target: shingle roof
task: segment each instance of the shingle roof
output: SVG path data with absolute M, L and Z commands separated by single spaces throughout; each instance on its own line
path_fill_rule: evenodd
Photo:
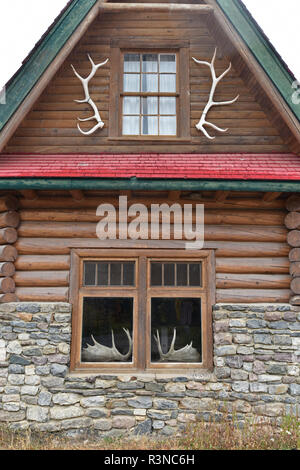
M 123 154 L 69 155 L 0 155 L 0 178 L 14 177 L 19 178 L 47 178 L 51 177 L 72 178 L 135 178 L 198 179 L 275 180 L 300 180 L 300 172 L 299 157 L 293 154 L 137 154 L 133 155 Z

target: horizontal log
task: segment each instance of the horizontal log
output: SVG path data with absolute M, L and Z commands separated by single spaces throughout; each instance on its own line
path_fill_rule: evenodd
M 114 13 L 137 12 L 167 12 L 171 13 L 180 12 L 184 12 L 196 14 L 201 14 L 205 15 L 213 13 L 214 10 L 212 6 L 208 5 L 204 5 L 169 3 L 101 3 L 99 6 L 100 13 Z
M 216 260 L 216 273 L 244 273 L 271 274 L 275 273 L 280 274 L 288 273 L 290 264 L 287 257 L 281 258 L 237 258 L 221 258 L 217 257 Z
M 15 267 L 17 271 L 42 271 L 53 270 L 57 271 L 70 269 L 70 255 L 22 255 L 18 257 L 15 263 Z
M 276 199 L 281 196 L 282 192 L 268 192 L 264 194 L 263 199 L 262 197 L 263 202 L 271 202 L 271 201 Z
M 61 286 L 69 286 L 69 271 L 17 271 L 14 276 L 14 280 L 17 287 L 21 286 L 28 287 L 32 286 L 36 287 Z
M 49 238 L 46 240 L 43 238 L 27 238 L 21 237 L 16 243 L 16 248 L 20 254 L 48 255 L 50 254 L 61 255 L 70 253 L 70 248 L 108 248 L 112 247 L 119 248 L 129 247 L 146 248 L 161 248 L 163 245 L 172 248 L 186 247 L 182 241 L 164 241 L 138 240 L 107 240 L 72 238 Z M 269 257 L 284 257 L 289 255 L 289 247 L 284 243 L 258 242 L 224 242 L 213 241 L 204 243 L 204 248 L 209 249 L 216 249 L 216 255 L 222 257 L 260 257 L 264 258 Z
M 17 295 L 18 294 L 12 293 L 7 293 L 5 294 L 0 294 L 0 303 L 4 303 L 19 302 L 20 300 Z
M 3 262 L 1 263 L 0 264 L 0 277 L 9 277 L 14 275 L 15 271 L 15 267 L 13 263 L 11 262 Z
M 216 278 L 216 287 L 220 289 L 233 289 L 237 288 L 248 289 L 289 289 L 291 280 L 291 277 L 288 275 L 283 275 L 273 274 L 269 275 L 261 274 L 237 274 L 217 273 Z
M 291 195 L 286 201 L 286 209 L 290 212 L 296 211 L 300 211 L 300 196 L 296 195 Z
M 83 200 L 79 202 L 69 197 L 58 197 L 54 198 L 39 197 L 39 199 L 35 200 L 20 199 L 20 205 L 22 209 L 58 209 L 65 211 L 68 209 L 73 209 L 78 210 L 82 208 L 89 208 L 94 209 L 94 215 L 99 204 L 106 203 L 112 204 L 117 207 L 119 203 L 119 199 L 118 195 L 114 197 L 101 196 L 95 197 L 87 197 Z M 273 201 L 266 204 L 262 203 L 261 199 L 249 198 L 228 198 L 222 203 L 214 201 L 204 200 L 196 193 L 191 193 L 190 197 L 183 198 L 180 200 L 180 204 L 205 203 L 205 211 L 208 209 L 258 209 L 260 210 L 268 208 L 268 210 L 276 209 L 284 209 L 284 201 L 280 200 Z M 131 204 L 139 203 L 144 204 L 148 207 L 152 204 L 160 204 L 166 202 L 166 200 L 161 198 L 150 198 L 133 198 L 128 201 Z M 249 214 L 250 218 L 253 217 L 253 214 Z
M 205 203 L 205 225 L 212 225 L 222 224 L 233 225 L 245 225 L 282 226 L 284 222 L 285 212 L 278 210 L 252 210 L 226 209 L 220 208 L 219 210 L 215 209 L 206 209 Z M 70 210 L 62 209 L 58 210 L 52 209 L 41 209 L 37 210 L 25 209 L 21 210 L 20 215 L 22 221 L 45 221 L 68 222 L 98 222 L 100 218 L 96 214 L 96 206 L 95 209 L 78 209 Z M 181 200 L 177 200 L 173 202 L 182 204 Z M 116 215 L 118 221 L 119 214 L 117 210 Z M 127 201 L 131 206 L 131 198 Z M 100 196 L 98 202 L 102 202 Z M 128 221 L 133 220 L 129 216 Z M 150 222 L 150 213 L 148 219 Z
M 300 293 L 300 277 L 294 277 L 291 282 L 290 287 L 293 293 L 299 295 Z
M 0 213 L 0 228 L 10 227 L 17 228 L 20 222 L 20 216 L 18 212 L 14 211 L 7 211 L 9 212 Z
M 285 303 L 289 301 L 291 295 L 291 291 L 286 289 L 273 289 L 269 290 L 259 289 L 217 289 L 216 294 L 216 298 L 217 302 L 222 303 L 264 303 L 268 302 L 273 303 Z
M 3 277 L 5 278 L 0 278 L 0 291 L 2 294 L 9 293 L 14 293 L 15 291 L 15 284 L 14 280 L 10 277 Z
M 17 287 L 15 292 L 17 296 L 21 302 L 33 302 L 68 302 L 68 297 L 69 291 L 67 287 Z
M 205 240 L 252 241 L 282 242 L 286 241 L 287 231 L 284 227 L 272 227 L 242 226 L 229 226 L 207 225 L 205 228 Z M 79 224 L 75 224 L 71 222 L 21 222 L 18 232 L 20 237 L 43 237 L 47 238 L 56 237 L 95 238 L 97 224 L 83 222 Z M 182 225 L 178 225 L 179 234 L 182 233 Z M 148 227 L 150 233 L 150 223 Z M 172 227 L 176 230 L 178 227 Z
M 11 227 L 7 227 L 7 228 L 0 229 L 0 244 L 7 244 L 7 243 L 11 244 L 15 243 L 18 237 L 18 235 L 16 229 Z
M 19 206 L 19 204 L 18 199 L 13 196 L 6 196 L 0 198 L 0 212 L 13 211 L 17 210 Z
M 40 145 L 59 146 L 63 149 L 64 147 L 68 148 L 70 146 L 74 148 L 82 146 L 84 149 L 85 143 L 84 136 L 70 137 L 50 137 L 46 135 L 42 137 L 40 136 L 36 137 L 32 136 L 20 137 L 13 137 L 12 144 L 16 146 L 22 147 L 22 142 L 26 146 L 38 147 Z M 281 138 L 277 136 L 239 136 L 225 136 L 225 135 L 218 138 L 218 145 L 229 145 L 238 147 L 237 141 L 240 141 L 241 145 L 257 146 L 265 144 L 265 145 L 285 147 L 284 146 Z M 211 112 L 211 119 L 222 120 L 230 119 L 232 116 L 232 112 L 227 111 L 219 112 Z M 257 116 L 256 112 L 249 113 L 240 111 L 242 112 L 236 114 L 237 124 L 248 115 L 253 119 L 259 119 L 262 115 Z M 44 104 L 44 106 L 39 105 L 43 110 L 60 108 L 59 104 Z M 199 120 L 199 113 L 195 113 L 198 117 L 191 121 L 191 126 L 195 127 Z M 99 151 L 101 151 L 100 147 L 104 142 L 100 139 L 99 144 Z M 104 132 L 107 132 L 107 120 L 103 120 L 106 126 Z M 82 112 L 82 116 L 88 113 L 88 108 L 86 112 Z M 161 145 L 167 145 L 167 141 L 166 143 L 161 142 Z M 101 139 L 108 136 L 101 135 Z M 123 145 L 121 141 L 118 141 L 119 145 Z M 74 112 L 76 113 L 76 109 L 74 104 Z M 97 144 L 96 136 L 94 143 Z M 201 141 L 201 137 L 199 136 L 199 141 Z M 130 142 L 130 138 L 128 138 L 128 142 Z M 211 150 L 213 153 L 213 145 Z M 79 153 L 83 153 L 81 149 Z M 69 108 L 73 107 L 71 104 Z
M 38 195 L 36 191 L 31 189 L 26 189 L 28 190 L 21 190 L 19 191 L 20 193 L 25 199 L 34 200 L 38 198 Z
M 81 190 L 70 190 L 71 197 L 77 201 L 79 201 L 83 199 L 84 199 L 84 192 Z
M 287 241 L 290 246 L 295 247 L 300 247 L 300 231 L 298 230 L 293 230 L 289 232 L 287 236 Z
M 9 261 L 14 262 L 17 258 L 18 254 L 16 249 L 14 246 L 8 245 L 2 245 L 4 246 L 0 246 L 0 262 L 7 261 Z
M 6 147 L 6 154 L 25 153 L 31 153 L 43 155 L 56 154 L 84 154 L 115 153 L 119 152 L 124 153 L 133 153 L 134 149 L 132 142 L 121 144 L 118 140 L 114 143 L 111 141 L 100 140 L 96 145 L 93 141 L 93 145 L 87 145 L 86 140 L 84 145 L 67 145 L 63 146 L 58 144 L 54 137 L 51 144 L 46 144 L 40 137 L 39 143 L 31 144 L 26 141 L 26 138 L 23 138 L 21 143 L 13 145 L 13 139 L 10 145 Z M 222 144 L 218 142 L 215 144 L 203 144 L 200 150 L 204 153 L 286 153 L 288 150 L 285 145 L 265 144 L 261 142 L 251 146 L 250 148 L 249 144 Z M 183 152 L 183 148 L 178 144 L 167 143 L 163 144 L 150 143 L 143 145 L 143 153 L 170 153 L 178 154 Z M 199 153 L 199 143 L 204 141 L 200 137 L 198 142 L 193 142 L 189 148 L 189 153 Z M 221 120 L 217 121 L 219 126 L 228 125 L 228 119 Z M 136 146 L 135 153 L 141 148 L 139 142 Z M 240 121 L 236 120 L 235 126 L 240 124 Z M 257 126 L 257 121 L 254 119 L 252 120 Z

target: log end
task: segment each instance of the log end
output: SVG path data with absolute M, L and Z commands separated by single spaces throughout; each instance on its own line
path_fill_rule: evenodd
M 290 302 L 289 303 L 294 306 L 300 306 L 300 295 L 295 295 L 290 298 Z
M 17 295 L 13 293 L 8 293 L 4 294 L 0 294 L 0 303 L 6 303 L 19 302 L 19 299 Z

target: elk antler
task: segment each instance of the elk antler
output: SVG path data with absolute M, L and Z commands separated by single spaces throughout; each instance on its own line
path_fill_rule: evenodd
M 160 356 L 160 362 L 200 362 L 200 355 L 196 349 L 192 347 L 192 342 L 189 344 L 178 350 L 175 350 L 174 347 L 176 339 L 176 328 L 174 328 L 174 332 L 173 337 L 169 351 L 165 355 L 162 351 L 158 329 L 156 332 L 156 337 L 154 334 L 154 338 L 157 344 L 158 351 Z
M 217 51 L 216 47 L 214 53 L 211 63 L 204 61 L 197 60 L 193 56 L 193 60 L 197 63 L 206 65 L 210 68 L 212 79 L 212 85 L 210 93 L 208 102 L 196 127 L 198 130 L 202 131 L 207 138 L 213 140 L 215 137 L 210 136 L 204 127 L 205 125 L 211 127 L 216 130 L 220 132 L 225 132 L 229 129 L 223 129 L 207 121 L 206 117 L 209 111 L 212 106 L 216 106 L 233 104 L 239 98 L 238 94 L 235 99 L 228 101 L 218 102 L 214 101 L 214 95 L 216 88 L 218 84 L 225 76 L 231 69 L 231 62 L 227 69 L 217 78 L 216 75 L 214 65 Z
M 104 124 L 101 119 L 100 114 L 95 103 L 93 101 L 90 96 L 88 86 L 89 82 L 94 76 L 97 70 L 108 62 L 109 59 L 107 59 L 103 62 L 97 65 L 93 61 L 89 54 L 88 57 L 92 65 L 92 70 L 88 77 L 84 78 L 79 75 L 72 64 L 71 66 L 75 74 L 79 79 L 82 83 L 85 95 L 85 98 L 82 100 L 74 100 L 75 102 L 80 103 L 88 103 L 92 108 L 94 112 L 94 115 L 88 118 L 82 119 L 78 118 L 78 120 L 82 122 L 91 120 L 96 119 L 97 123 L 93 128 L 86 132 L 81 129 L 79 124 L 76 124 L 80 132 L 85 135 L 90 135 L 95 132 L 99 128 L 103 128 Z
M 115 345 L 114 334 L 113 330 L 111 330 L 112 336 L 112 347 L 110 348 L 106 346 L 99 344 L 94 338 L 92 334 L 91 337 L 94 343 L 92 346 L 88 344 L 86 348 L 83 348 L 82 357 L 85 361 L 89 362 L 93 361 L 100 362 L 109 362 L 120 361 L 125 362 L 130 356 L 132 352 L 132 339 L 128 329 L 123 328 L 123 329 L 127 336 L 129 341 L 129 349 L 128 353 L 124 355 L 120 353 L 117 349 Z

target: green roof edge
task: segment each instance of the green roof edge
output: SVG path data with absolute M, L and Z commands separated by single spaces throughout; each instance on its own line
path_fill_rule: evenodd
M 254 21 L 244 4 L 239 0 L 216 0 L 218 4 L 256 59 L 269 77 L 299 121 L 300 121 L 300 105 L 292 103 L 292 96 L 295 90 L 292 88 L 292 84 L 295 79 L 282 62 L 260 30 L 255 20 Z
M 300 192 L 300 181 L 242 180 L 218 180 L 196 179 L 141 179 L 133 177 L 129 179 L 121 178 L 57 178 L 0 178 L 0 190 L 22 190 L 26 189 L 45 190 L 69 190 L 76 189 L 87 190 L 91 189 L 96 190 L 159 190 L 164 191 L 168 190 L 197 191 L 206 190 L 208 191 L 219 190 L 265 192 Z
M 27 60 L 15 75 L 9 83 L 6 90 L 6 104 L 0 105 L 0 132 L 35 85 L 49 65 L 50 65 L 64 45 L 98 0 L 74 0 L 53 26 Z

